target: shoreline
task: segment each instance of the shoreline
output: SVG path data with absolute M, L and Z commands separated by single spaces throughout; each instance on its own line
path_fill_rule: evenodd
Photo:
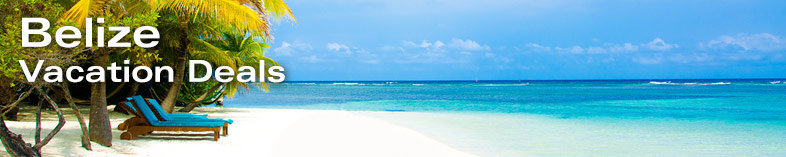
M 236 122 L 229 127 L 229 135 L 221 138 L 217 141 L 188 137 L 176 136 L 177 140 L 170 136 L 145 136 L 132 140 L 120 140 L 119 136 L 123 132 L 116 129 L 118 124 L 131 116 L 115 112 L 110 112 L 111 122 L 113 126 L 113 147 L 106 147 L 93 143 L 93 151 L 88 151 L 81 147 L 79 136 L 81 132 L 78 122 L 72 118 L 67 118 L 66 124 L 50 143 L 42 148 L 42 155 L 47 156 L 57 155 L 72 156 L 90 156 L 97 155 L 101 156 L 152 155 L 200 155 L 255 154 L 263 156 L 476 156 L 471 154 L 458 150 L 414 130 L 379 119 L 350 111 L 281 109 L 224 108 L 207 107 L 197 109 L 192 113 L 207 114 L 215 118 L 230 118 Z M 35 122 L 22 120 L 23 121 L 6 121 L 7 126 L 16 133 L 22 134 L 25 141 L 31 142 L 34 134 Z M 56 125 L 56 121 L 49 120 L 44 113 L 42 124 L 42 133 L 46 133 Z M 3 147 L 0 151 L 6 151 Z
M 212 141 L 212 136 L 175 136 L 146 136 L 132 140 L 119 140 L 122 131 L 116 130 L 117 125 L 130 116 L 115 112 L 110 112 L 113 129 L 113 147 L 103 147 L 93 142 L 93 151 L 87 151 L 80 147 L 79 137 L 81 131 L 74 117 L 69 118 L 64 128 L 43 150 L 44 155 L 89 156 L 107 156 L 142 155 L 149 156 L 172 155 L 200 155 L 254 154 L 260 156 L 521 156 L 548 155 L 569 156 L 582 155 L 615 156 L 645 152 L 652 155 L 665 156 L 706 155 L 748 155 L 777 156 L 786 154 L 786 145 L 782 143 L 786 134 L 786 125 L 765 123 L 693 119 L 651 118 L 622 119 L 616 118 L 562 118 L 550 116 L 529 114 L 507 114 L 472 112 L 418 112 L 354 111 L 307 109 L 234 108 L 202 107 L 194 110 L 193 114 L 208 114 L 214 118 L 230 118 L 236 122 L 229 127 L 229 136 L 222 137 L 216 142 Z M 26 141 L 31 142 L 35 125 L 35 121 L 6 121 L 8 127 L 16 133 L 22 134 Z M 56 124 L 51 114 L 44 114 L 43 134 Z

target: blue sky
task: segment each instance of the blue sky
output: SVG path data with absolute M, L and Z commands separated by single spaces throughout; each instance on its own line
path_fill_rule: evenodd
M 458 0 L 380 0 L 370 1 L 348 0 L 287 0 L 299 23 L 284 20 L 274 26 L 275 38 L 266 54 L 286 67 L 287 80 L 476 80 L 581 79 L 732 78 L 786 78 L 786 1 L 572 1 L 550 0 L 500 0 L 480 1 Z

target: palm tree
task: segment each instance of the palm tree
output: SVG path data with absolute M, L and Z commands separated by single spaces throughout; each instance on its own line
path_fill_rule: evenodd
M 169 88 L 166 98 L 162 103 L 162 107 L 168 112 L 172 111 L 181 86 L 185 70 L 186 58 L 189 54 L 190 45 L 194 35 L 199 35 L 203 30 L 188 28 L 202 21 L 212 21 L 229 25 L 236 30 L 270 39 L 268 15 L 280 16 L 288 14 L 292 16 L 288 6 L 281 0 L 117 0 L 113 1 L 105 0 L 80 0 L 60 19 L 73 20 L 84 26 L 86 17 L 104 16 L 110 14 L 117 16 L 133 16 L 137 13 L 158 12 L 164 17 L 177 19 L 177 38 L 168 38 L 164 34 L 159 45 L 159 50 L 173 54 L 175 61 L 175 70 L 174 81 Z M 106 106 L 106 83 L 93 83 L 91 93 L 91 109 L 89 129 L 91 140 L 105 146 L 111 146 L 111 127 Z M 97 49 L 93 64 L 97 66 L 106 66 L 110 49 Z M 162 23 L 158 25 L 174 24 L 172 21 L 161 20 L 168 23 Z M 247 5 L 254 7 L 246 7 Z
M 205 41 L 201 40 L 193 41 L 194 45 L 208 51 L 193 51 L 192 56 L 193 59 L 205 60 L 216 66 L 227 66 L 232 68 L 235 72 L 235 78 L 237 78 L 242 66 L 249 66 L 258 71 L 253 71 L 256 75 L 263 71 L 266 76 L 258 76 L 258 79 L 264 78 L 270 75 L 265 71 L 266 67 L 278 66 L 278 63 L 271 59 L 264 56 L 264 49 L 270 46 L 257 40 L 252 36 L 247 36 L 240 32 L 224 32 L 222 38 L 216 40 L 214 39 Z M 209 94 L 220 93 L 230 98 L 234 96 L 240 87 L 245 88 L 248 92 L 249 88 L 249 83 L 237 81 L 239 79 L 234 79 L 230 82 L 226 83 L 218 82 L 206 84 L 213 84 L 210 89 L 206 91 L 198 98 L 193 101 L 205 100 Z M 190 104 L 186 107 L 178 111 L 185 112 L 189 112 L 200 105 L 199 103 L 188 103 Z M 267 90 L 268 84 L 266 81 L 260 81 L 260 83 L 250 84 L 255 85 Z M 265 61 L 264 67 L 260 67 L 260 61 Z

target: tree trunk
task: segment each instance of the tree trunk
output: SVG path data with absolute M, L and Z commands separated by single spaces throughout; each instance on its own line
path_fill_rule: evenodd
M 168 113 L 172 113 L 173 110 L 178 97 L 180 88 L 182 85 L 183 76 L 185 72 L 185 57 L 181 55 L 179 55 L 175 71 L 174 79 L 163 102 L 161 103 L 161 107 Z
M 39 151 L 33 148 L 31 144 L 26 143 L 21 136 L 10 131 L 5 124 L 4 119 L 5 121 L 6 116 L 0 116 L 0 141 L 5 148 L 6 152 L 7 152 L 12 156 L 40 156 Z M 12 110 L 18 110 L 16 106 L 22 99 L 26 98 L 29 93 L 32 92 L 33 88 L 29 89 L 29 90 L 18 97 L 16 101 L 12 99 L 16 96 L 9 86 L 10 84 L 7 78 L 3 77 L 0 77 L 0 84 L 3 88 L 0 91 L 0 97 L 2 97 L 0 100 L 0 104 L 5 105 L 4 108 L 9 107 L 3 114 L 6 114 Z
M 173 82 L 169 88 L 167 95 L 163 102 L 161 103 L 161 107 L 168 113 L 172 113 L 176 102 L 183 79 L 185 72 L 185 68 L 186 60 L 185 58 L 188 53 L 187 49 L 190 43 L 188 36 L 188 21 L 189 19 L 187 15 L 180 16 L 180 40 L 179 49 L 176 55 L 177 56 L 177 60 L 174 78 Z
M 198 98 L 197 99 L 196 101 L 199 101 L 204 99 L 210 94 L 217 92 L 217 90 L 225 83 L 219 82 L 204 93 Z M 189 112 L 193 110 L 195 108 L 201 105 L 202 104 L 196 103 L 190 103 L 185 107 L 177 111 L 182 112 Z
M 21 135 L 16 134 L 10 131 L 5 124 L 5 123 L 1 115 L 0 118 L 0 139 L 7 152 L 12 156 L 41 156 L 38 150 L 34 149 L 31 144 L 27 143 L 22 139 Z
M 40 141 L 36 141 L 35 145 L 33 145 L 33 148 L 39 151 L 39 153 L 42 148 L 42 147 L 49 143 L 52 139 L 62 128 L 66 122 L 66 121 L 56 102 L 53 101 L 44 90 L 41 89 L 41 87 L 36 87 L 41 94 L 44 99 L 48 101 L 53 110 L 57 113 L 58 117 L 58 123 L 55 127 L 55 128 L 50 131 L 44 139 Z
M 43 105 L 42 107 L 44 101 L 40 99 L 37 105 L 36 118 L 35 136 L 34 137 L 35 141 L 33 142 L 38 143 L 41 141 L 40 133 L 41 131 L 41 110 L 43 109 Z
M 112 138 L 111 127 L 107 108 L 106 95 L 106 82 L 97 82 L 92 84 L 91 91 L 91 99 L 90 97 L 91 106 L 89 120 L 89 136 L 90 140 L 100 144 L 108 147 L 112 145 L 111 142 Z M 99 51 L 99 53 L 96 53 L 94 57 L 94 65 L 97 66 L 105 67 L 109 57 L 106 53 Z
M 64 81 L 60 87 L 63 91 L 65 95 L 65 97 L 69 105 L 74 111 L 77 118 L 80 124 L 80 126 L 82 133 L 81 137 L 82 141 L 82 145 L 85 149 L 89 150 L 93 150 L 92 149 L 88 133 L 89 133 L 87 126 L 81 113 L 77 106 L 75 105 L 71 95 L 68 87 L 68 83 L 65 82 Z
M 18 107 L 17 105 L 29 95 L 29 94 L 33 92 L 34 88 L 31 87 L 28 91 L 19 96 L 19 98 L 10 104 L 4 106 L 3 108 L 4 110 L 2 114 L 4 115 L 9 113 L 13 111 L 13 112 L 15 115 L 17 111 L 18 113 Z

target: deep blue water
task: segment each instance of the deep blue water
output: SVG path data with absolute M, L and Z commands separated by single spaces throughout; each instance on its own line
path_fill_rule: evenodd
M 564 118 L 590 118 L 594 117 L 613 118 L 654 118 L 701 119 L 763 122 L 786 125 L 786 79 L 706 79 L 702 80 L 565 80 L 553 81 L 533 80 L 511 81 L 337 81 L 286 82 L 273 85 L 267 93 L 257 89 L 239 94 L 234 98 L 224 100 L 228 107 L 352 110 L 388 111 L 399 112 L 473 112 L 538 114 Z

